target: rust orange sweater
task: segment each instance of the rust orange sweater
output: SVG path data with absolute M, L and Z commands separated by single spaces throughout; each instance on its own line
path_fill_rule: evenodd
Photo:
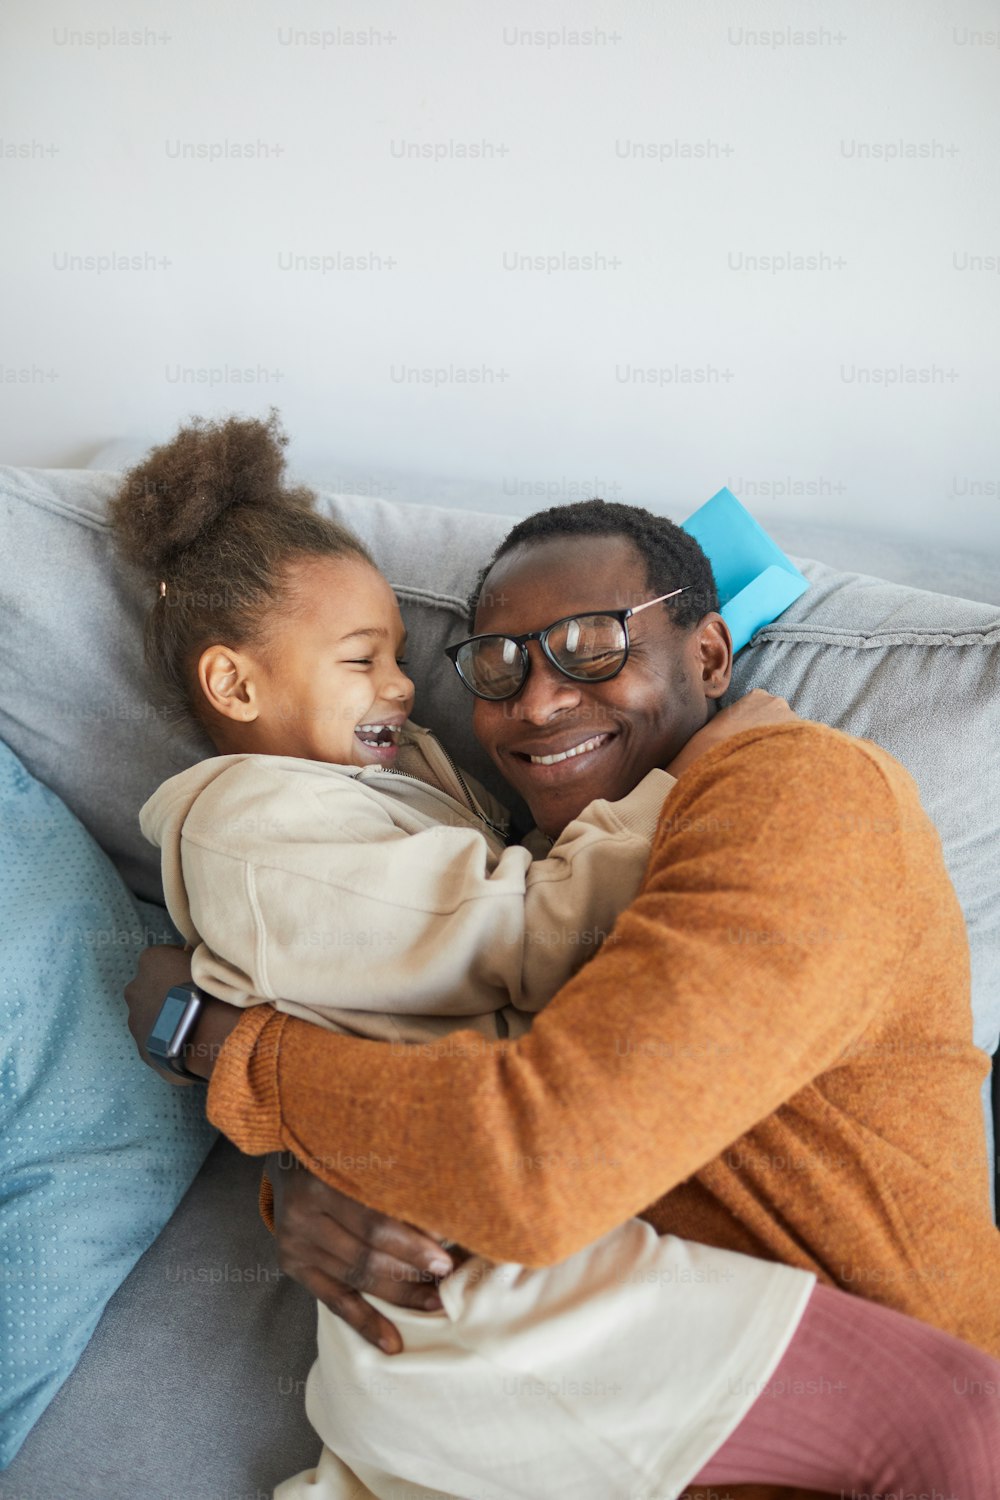
M 431 1046 L 400 1048 L 335 1035 L 264 1007 L 246 1013 L 224 1046 L 208 1092 L 209 1118 L 249 1154 L 289 1149 L 337 1188 L 385 1212 L 432 1229 L 492 1259 L 542 1265 L 562 1259 L 636 1213 L 658 1229 L 815 1270 L 822 1279 L 916 1315 L 1000 1356 L 1000 1237 L 990 1218 L 980 1090 L 989 1062 L 972 1044 L 968 947 L 963 916 L 914 782 L 898 761 L 872 743 L 803 722 L 744 731 L 688 768 L 666 800 L 644 888 L 596 957 L 562 989 L 521 1040 L 495 1043 L 463 1031 Z

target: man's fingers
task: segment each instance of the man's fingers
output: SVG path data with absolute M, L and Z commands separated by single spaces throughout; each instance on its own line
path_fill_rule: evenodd
M 370 1274 L 370 1258 L 379 1255 L 410 1269 L 417 1275 L 440 1277 L 454 1269 L 453 1260 L 430 1235 L 357 1202 L 308 1173 L 304 1182 L 300 1176 L 292 1185 L 298 1190 L 287 1197 L 286 1220 L 290 1228 L 311 1226 L 313 1235 L 319 1232 L 319 1225 L 313 1225 L 314 1216 L 319 1215 L 326 1239 L 326 1227 L 331 1225 L 331 1248 L 352 1267 L 359 1280 Z M 344 1254 L 345 1236 L 357 1244 L 350 1254 Z
M 352 1280 L 350 1266 L 314 1242 L 305 1247 L 295 1248 L 287 1252 L 279 1246 L 278 1262 L 281 1271 L 311 1289 L 311 1277 L 320 1276 L 332 1286 L 338 1286 L 343 1291 L 376 1296 L 399 1307 L 428 1312 L 438 1310 L 443 1306 L 434 1282 L 391 1279 L 382 1281 L 374 1278 L 367 1285 L 355 1285 Z
M 432 1287 L 436 1279 L 432 1273 L 418 1269 L 410 1264 L 346 1237 L 337 1244 L 343 1247 L 334 1251 L 343 1268 L 343 1279 L 357 1291 L 371 1293 L 405 1305 L 420 1305 L 414 1302 L 403 1304 L 397 1292 Z
M 344 1321 L 369 1343 L 388 1354 L 400 1353 L 403 1347 L 402 1340 L 395 1326 L 357 1294 L 314 1268 L 307 1283 L 308 1289 L 334 1314 Z
M 355 1283 L 349 1266 L 331 1260 L 327 1266 L 333 1278 L 359 1294 L 376 1296 L 395 1306 L 421 1311 L 435 1311 L 443 1306 L 435 1282 L 392 1279 L 382 1280 L 375 1277 L 368 1278 L 364 1283 Z
M 436 1277 L 447 1275 L 454 1267 L 452 1259 L 436 1240 L 415 1227 L 366 1208 L 357 1238 L 370 1250 L 369 1260 L 389 1260 L 395 1264 L 410 1268 L 416 1273 Z
M 436 1305 L 432 1300 L 435 1291 L 434 1280 L 413 1266 L 359 1242 L 352 1232 L 327 1216 L 299 1220 L 291 1208 L 287 1215 L 279 1247 L 279 1262 L 289 1274 L 296 1275 L 298 1266 L 316 1266 L 334 1279 L 344 1283 L 355 1291 L 374 1294 L 397 1305 L 428 1309 Z

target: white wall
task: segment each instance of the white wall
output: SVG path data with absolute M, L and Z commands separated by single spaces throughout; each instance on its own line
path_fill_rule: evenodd
M 298 468 L 391 495 L 400 475 L 447 476 L 428 490 L 519 511 L 582 492 L 655 504 L 680 517 L 726 481 L 753 508 L 917 531 L 1000 549 L 1000 322 L 1000 15 L 970 0 L 843 4 L 525 0 L 501 6 L 447 0 L 247 1 L 6 0 L 0 89 L 3 217 L 2 459 L 40 465 L 84 463 L 121 435 L 159 440 L 187 413 L 281 406 Z M 818 256 L 819 269 L 749 270 L 746 257 Z M 77 269 L 68 257 L 137 257 L 139 268 Z M 556 257 L 553 271 L 509 270 L 514 256 Z M 314 257 L 340 269 L 287 269 L 288 257 Z M 518 39 L 537 28 L 557 34 L 551 46 Z M 349 270 L 336 257 L 373 256 L 371 268 Z M 561 269 L 575 256 L 597 257 L 597 269 Z M 426 385 L 403 373 L 445 371 Z M 412 148 L 456 155 L 412 160 Z

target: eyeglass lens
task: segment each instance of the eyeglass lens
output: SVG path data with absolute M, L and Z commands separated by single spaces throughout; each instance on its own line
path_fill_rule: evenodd
M 579 681 L 598 681 L 611 676 L 621 667 L 627 648 L 626 630 L 618 618 L 604 613 L 576 617 L 560 622 L 545 633 L 548 653 L 565 675 Z M 523 682 L 526 674 L 521 650 L 512 638 L 497 635 L 483 637 L 469 643 L 460 655 L 461 671 L 475 690 L 487 696 L 503 697 L 512 694 Z

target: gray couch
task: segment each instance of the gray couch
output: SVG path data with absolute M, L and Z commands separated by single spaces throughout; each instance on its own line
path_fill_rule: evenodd
M 81 1361 L 0 1480 L 0 1500 L 264 1500 L 276 1482 L 312 1462 L 319 1446 L 303 1415 L 302 1387 L 312 1358 L 315 1312 L 307 1293 L 276 1273 L 273 1244 L 256 1213 L 259 1165 L 220 1140 L 166 1228 L 113 1297 Z M 784 694 L 801 713 L 875 739 L 907 763 L 938 826 L 973 941 L 978 1042 L 993 1053 L 1000 1028 L 1000 560 L 846 534 L 820 526 L 776 524 L 761 516 L 777 540 L 802 563 L 813 587 L 784 617 L 759 635 L 738 659 L 733 696 L 759 684 Z M 6 470 L 0 477 L 5 527 L 19 565 L 3 570 L 2 595 L 10 623 L 0 694 L 0 736 L 81 815 L 138 894 L 156 899 L 156 864 L 138 837 L 134 813 L 159 780 L 203 752 L 205 745 L 151 716 L 110 713 L 82 727 L 54 707 L 92 668 L 97 650 L 111 667 L 111 679 L 89 687 L 118 705 L 144 699 L 136 635 L 143 594 L 111 562 L 102 509 L 115 480 L 110 475 Z M 398 591 L 419 646 L 414 667 L 423 721 L 445 734 L 461 758 L 492 779 L 468 733 L 468 705 L 440 662 L 440 647 L 462 631 L 461 604 L 477 567 L 506 527 L 499 517 L 411 508 L 355 497 L 327 496 L 323 504 L 365 536 Z M 87 643 L 29 693 L 30 629 L 55 643 L 80 635 Z M 238 1281 L 184 1278 L 184 1267 L 256 1268 Z

